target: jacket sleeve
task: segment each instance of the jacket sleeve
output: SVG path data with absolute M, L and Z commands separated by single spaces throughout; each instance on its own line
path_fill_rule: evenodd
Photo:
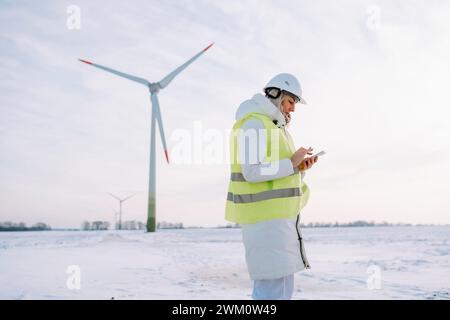
M 285 177 L 298 172 L 298 170 L 293 168 L 292 164 L 290 159 L 282 159 L 278 161 L 264 162 L 267 150 L 266 149 L 266 134 L 264 125 L 259 119 L 249 119 L 242 125 L 242 129 L 238 135 L 238 154 L 245 180 L 249 182 L 259 182 L 268 181 Z M 302 179 L 304 175 L 304 172 L 302 172 Z

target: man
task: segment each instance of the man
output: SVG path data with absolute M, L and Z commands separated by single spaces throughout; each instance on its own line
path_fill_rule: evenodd
M 241 225 L 246 255 L 246 261 L 250 277 L 254 282 L 252 297 L 256 299 L 290 299 L 293 293 L 295 272 L 310 267 L 304 252 L 302 239 L 298 229 L 299 211 L 307 204 L 310 189 L 303 182 L 304 172 L 317 162 L 318 157 L 305 157 L 312 154 L 312 148 L 300 148 L 296 151 L 291 137 L 286 129 L 291 119 L 291 113 L 295 111 L 295 103 L 305 104 L 300 83 L 292 74 L 283 73 L 274 77 L 264 88 L 265 96 L 257 94 L 242 103 L 237 110 L 231 138 L 231 174 L 226 205 L 226 219 Z

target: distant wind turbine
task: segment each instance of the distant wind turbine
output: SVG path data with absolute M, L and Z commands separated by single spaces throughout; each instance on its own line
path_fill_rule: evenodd
M 118 225 L 117 218 L 119 214 L 119 212 L 117 210 L 113 209 L 114 213 L 114 229 L 116 230 L 118 229 Z
M 133 194 L 127 197 L 122 199 L 118 197 L 111 193 L 107 193 L 119 201 L 119 222 L 118 229 L 121 230 L 122 228 L 122 219 L 121 221 L 122 215 L 122 203 L 134 196 L 136 194 Z
M 170 73 L 160 81 L 152 83 L 145 79 L 125 73 L 100 65 L 91 62 L 86 60 L 79 59 L 80 61 L 103 70 L 128 79 L 144 85 L 149 89 L 152 108 L 151 118 L 150 153 L 150 159 L 148 205 L 147 232 L 154 232 L 156 229 L 156 186 L 155 151 L 155 121 L 157 121 L 164 150 L 167 162 L 169 163 L 167 146 L 165 138 L 160 108 L 157 95 L 160 89 L 163 89 L 168 86 L 171 81 L 182 71 L 213 45 L 215 43 L 212 43 L 183 64 Z

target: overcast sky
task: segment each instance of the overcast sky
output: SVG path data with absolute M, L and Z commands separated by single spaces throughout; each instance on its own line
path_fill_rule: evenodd
M 118 204 L 107 192 L 123 197 L 138 193 L 123 205 L 123 220 L 146 220 L 149 160 L 150 104 L 148 92 L 145 87 L 80 63 L 77 59 L 81 58 L 156 81 L 212 42 L 213 46 L 160 93 L 159 98 L 170 154 L 178 143 L 177 133 L 189 131 L 205 153 L 212 139 L 202 135 L 195 137 L 195 128 L 216 133 L 215 142 L 222 139 L 222 150 L 228 150 L 228 136 L 238 104 L 258 92 L 273 75 L 282 72 L 292 73 L 300 79 L 308 105 L 297 107 L 290 130 L 297 147 L 311 147 L 328 152 L 306 175 L 305 181 L 311 188 L 310 202 L 302 214 L 302 222 L 366 220 L 419 223 L 450 223 L 450 58 L 450 1 L 205 1 L 76 1 L 1 1 L 0 9 L 0 221 L 47 222 L 53 227 L 79 227 L 83 220 L 113 220 Z M 223 157 L 221 163 L 166 163 L 158 134 L 157 139 L 157 219 L 193 225 L 213 226 L 226 223 L 223 217 L 229 174 L 228 160 Z M 67 9 L 71 4 L 80 8 L 80 29 L 73 29 L 73 12 Z

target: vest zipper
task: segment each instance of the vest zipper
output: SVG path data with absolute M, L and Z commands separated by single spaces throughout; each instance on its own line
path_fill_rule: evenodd
M 306 254 L 304 248 L 303 241 L 298 225 L 300 214 L 298 214 L 297 217 L 296 223 L 296 227 L 299 243 L 300 249 L 300 253 L 305 269 L 310 269 L 311 267 L 307 259 Z

